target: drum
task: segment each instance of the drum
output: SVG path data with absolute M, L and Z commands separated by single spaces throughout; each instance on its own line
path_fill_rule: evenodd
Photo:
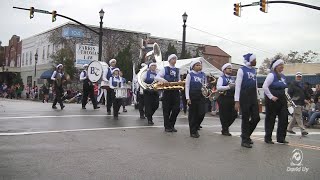
M 117 88 L 113 90 L 115 91 L 115 97 L 118 99 L 123 98 L 127 98 L 127 89 L 125 88 Z
M 91 61 L 91 62 L 88 66 L 88 71 L 87 69 L 88 75 L 88 79 L 92 82 L 94 83 L 95 82 L 99 81 L 103 73 L 103 68 L 100 62 L 98 61 Z

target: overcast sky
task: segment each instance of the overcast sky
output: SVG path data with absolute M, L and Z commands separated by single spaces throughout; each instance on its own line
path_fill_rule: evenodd
M 169 0 L 155 1 L 151 0 L 47 0 L 1 0 L 0 13 L 0 41 L 2 41 L 2 45 L 8 45 L 8 41 L 14 34 L 18 35 L 23 39 L 44 31 L 67 22 L 68 21 L 57 16 L 57 22 L 51 23 L 51 15 L 35 13 L 34 19 L 29 19 L 29 12 L 27 11 L 13 9 L 13 6 L 23 7 L 28 8 L 32 6 L 38 9 L 42 9 L 50 11 L 55 10 L 60 14 L 66 15 L 86 24 L 99 25 L 99 12 L 102 7 L 105 11 L 104 22 L 104 26 L 115 28 L 131 30 L 151 33 L 152 36 L 156 36 L 175 39 L 182 40 L 182 15 L 185 11 L 188 15 L 187 26 L 187 34 L 186 41 L 189 42 L 201 43 L 218 46 L 232 56 L 232 62 L 238 63 L 242 63 L 242 55 L 251 52 L 257 55 L 258 65 L 267 57 L 273 57 L 276 53 L 281 52 L 287 54 L 291 50 L 302 52 L 310 50 L 320 53 L 320 11 L 298 6 L 286 4 L 269 4 L 269 13 L 263 13 L 259 10 L 260 6 L 247 7 L 242 9 L 242 17 L 233 16 L 233 4 L 237 2 L 244 4 L 250 4 L 258 0 Z M 219 38 L 193 29 L 193 27 L 212 34 L 217 35 L 248 46 L 248 47 Z M 300 2 L 320 6 L 320 0 L 294 0 Z

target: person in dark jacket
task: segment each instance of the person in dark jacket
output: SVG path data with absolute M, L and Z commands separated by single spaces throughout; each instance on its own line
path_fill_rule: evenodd
M 296 75 L 296 80 L 291 83 L 288 89 L 288 93 L 293 101 L 297 107 L 294 108 L 293 117 L 292 121 L 289 124 L 287 130 L 287 132 L 293 134 L 297 134 L 292 130 L 295 123 L 297 123 L 301 131 L 302 136 L 303 135 L 307 135 L 308 133 L 305 129 L 302 118 L 302 109 L 305 104 L 307 102 L 304 91 L 302 80 L 302 74 L 301 72 L 297 72 Z

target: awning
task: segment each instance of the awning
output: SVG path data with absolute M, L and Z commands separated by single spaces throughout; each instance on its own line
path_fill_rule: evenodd
M 52 75 L 53 71 L 52 70 L 49 70 L 45 71 L 41 74 L 40 79 L 50 79 Z

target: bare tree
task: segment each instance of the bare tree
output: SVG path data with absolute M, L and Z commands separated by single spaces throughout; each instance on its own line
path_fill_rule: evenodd
M 289 51 L 291 52 L 287 55 L 284 55 L 280 53 L 271 58 L 265 58 L 261 66 L 259 67 L 258 74 L 265 75 L 267 75 L 269 71 L 268 70 L 270 67 L 271 62 L 276 59 L 281 59 L 285 61 L 285 63 L 289 64 L 298 63 L 304 63 L 317 62 L 318 60 L 318 53 L 317 53 L 310 50 L 309 51 L 302 53 L 302 55 L 297 51 Z

